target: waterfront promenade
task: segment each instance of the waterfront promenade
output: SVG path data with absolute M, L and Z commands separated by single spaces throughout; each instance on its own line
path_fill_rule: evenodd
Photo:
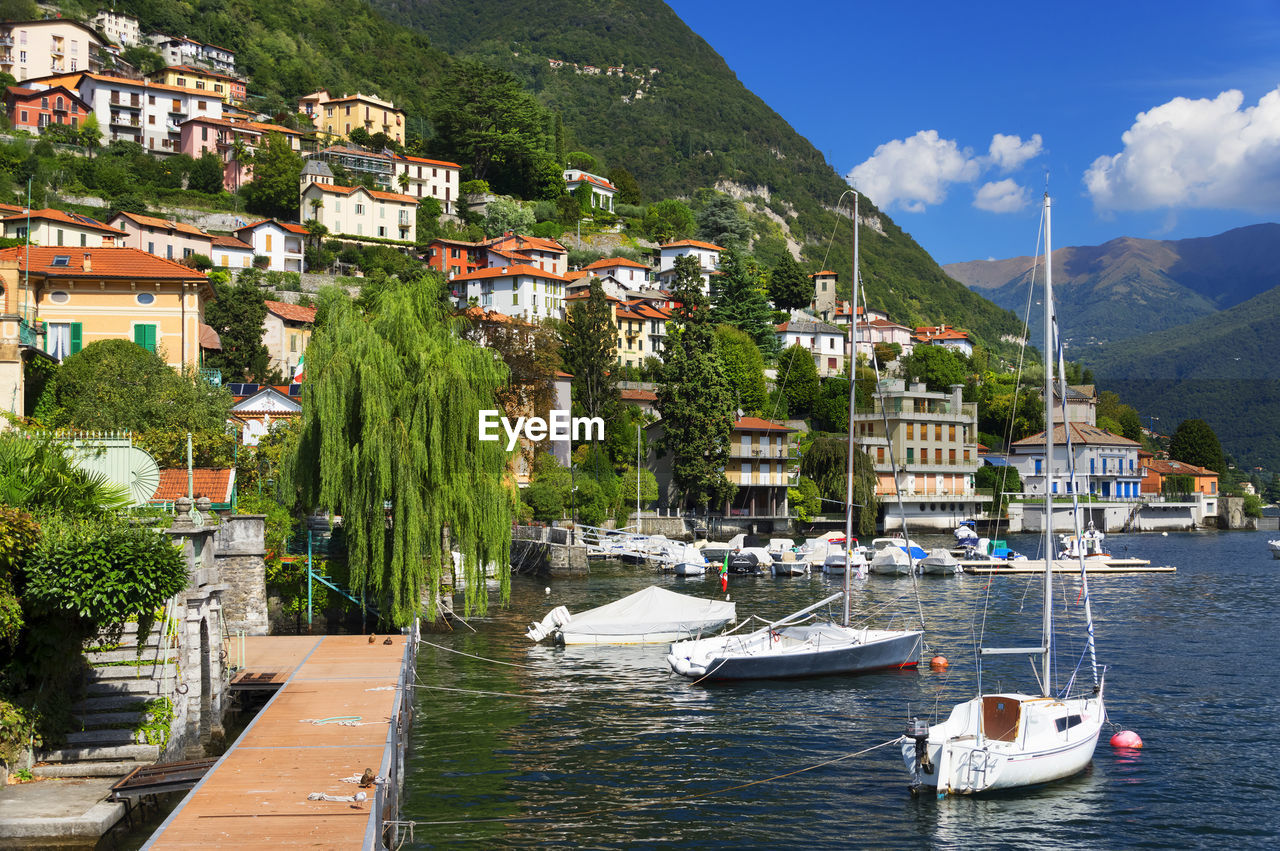
M 381 847 L 383 820 L 396 818 L 403 767 L 403 750 L 410 720 L 405 690 L 411 684 L 416 646 L 412 636 L 355 636 L 247 637 L 243 646 L 243 668 L 238 676 L 283 681 L 282 686 L 219 761 L 161 825 L 143 848 L 156 849 L 188 848 L 349 847 Z M 368 767 L 386 781 L 364 788 L 343 779 L 360 776 Z M 368 800 L 310 800 L 312 794 L 348 799 L 363 791 Z M 238 644 L 228 649 L 233 659 L 241 650 Z

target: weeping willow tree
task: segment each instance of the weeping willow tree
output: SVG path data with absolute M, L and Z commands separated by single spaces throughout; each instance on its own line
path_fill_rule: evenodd
M 452 562 L 442 540 L 446 528 L 453 548 L 463 554 L 465 613 L 484 612 L 488 603 L 484 565 L 498 564 L 503 601 L 509 593 L 510 525 L 515 505 L 503 443 L 478 440 L 479 411 L 499 407 L 495 400 L 507 379 L 507 368 L 493 353 L 461 339 L 449 314 L 438 276 L 426 273 L 407 283 L 393 285 L 381 292 L 367 316 L 343 293 L 326 292 L 325 322 L 309 342 L 303 397 L 302 432 L 295 455 L 287 461 L 285 475 L 297 489 L 302 505 L 341 514 L 347 538 L 351 585 L 378 606 L 381 618 L 402 627 L 420 612 L 423 592 L 428 591 L 428 617 L 433 617 L 443 569 Z
M 801 460 L 801 474 L 815 482 L 824 501 L 841 505 L 846 501 L 848 445 L 846 439 L 823 436 L 815 439 Z M 874 464 L 864 451 L 857 449 L 854 459 L 854 476 L 853 499 L 855 514 L 854 530 L 857 535 L 868 538 L 874 535 L 879 504 L 875 491 L 877 480 Z

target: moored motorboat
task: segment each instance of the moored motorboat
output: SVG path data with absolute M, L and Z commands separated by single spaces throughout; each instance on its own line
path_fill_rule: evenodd
M 1269 541 L 1270 550 L 1273 558 L 1280 559 L 1280 539 Z
M 771 565 L 772 576 L 805 576 L 809 571 L 808 563 L 791 550 L 780 554 L 778 558 L 774 559 Z
M 773 560 L 765 549 L 757 547 L 743 547 L 728 556 L 728 570 L 729 574 L 746 575 L 763 575 L 769 571 Z
M 961 572 L 960 562 L 946 548 L 934 548 L 919 564 L 919 572 L 924 575 L 936 575 L 940 576 L 957 574 Z
M 974 520 L 963 520 L 953 532 L 956 547 L 963 547 L 976 546 L 979 540 L 979 536 L 976 530 L 976 525 Z
M 531 640 L 537 642 L 551 636 L 556 644 L 631 644 L 664 643 L 711 633 L 737 618 L 734 603 L 682 595 L 653 585 L 611 603 L 574 615 L 562 606 L 554 608 L 542 621 L 532 624 L 525 635 Z

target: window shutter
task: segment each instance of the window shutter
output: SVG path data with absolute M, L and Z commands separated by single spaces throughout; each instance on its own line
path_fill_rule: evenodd
M 155 354 L 156 348 L 156 326 L 149 324 L 141 324 L 134 327 L 135 337 L 134 342 L 138 345 Z
M 81 351 L 83 343 L 82 324 L 79 322 L 69 323 L 69 354 L 74 354 Z

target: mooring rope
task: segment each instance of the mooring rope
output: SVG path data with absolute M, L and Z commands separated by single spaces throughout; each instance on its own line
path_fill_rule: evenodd
M 694 793 L 678 797 L 661 799 L 573 813 L 433 821 L 413 821 L 408 823 L 418 826 L 439 826 L 490 823 L 508 823 L 541 821 L 549 819 L 580 818 L 591 816 L 645 809 L 657 806 L 678 804 L 700 799 L 708 798 L 781 780 L 864 755 L 878 749 L 897 744 L 901 741 L 901 736 L 855 752 L 845 754 L 788 772 L 710 791 Z

